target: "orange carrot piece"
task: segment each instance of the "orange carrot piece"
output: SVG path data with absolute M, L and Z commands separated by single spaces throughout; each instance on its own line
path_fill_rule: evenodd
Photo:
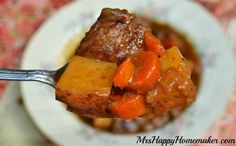
M 127 87 L 130 79 L 132 76 L 135 68 L 133 63 L 132 62 L 130 58 L 127 58 L 124 62 L 119 65 L 116 70 L 113 79 L 114 86 L 122 88 Z
M 151 33 L 147 33 L 147 31 L 144 35 L 144 42 L 145 46 L 148 51 L 151 51 L 157 54 L 158 56 L 162 55 L 165 51 L 165 50 L 159 39 L 158 39 L 153 35 Z
M 134 94 L 127 94 L 119 100 L 111 103 L 108 106 L 108 108 L 113 116 L 124 119 L 132 119 L 136 117 L 141 116 L 147 112 L 146 109 L 145 104 L 145 100 L 143 96 Z
M 136 68 L 132 81 L 129 87 L 139 92 L 146 92 L 152 89 L 157 80 L 160 75 L 160 63 L 159 59 L 155 53 L 151 51 L 144 51 L 139 54 L 138 54 L 135 66 Z

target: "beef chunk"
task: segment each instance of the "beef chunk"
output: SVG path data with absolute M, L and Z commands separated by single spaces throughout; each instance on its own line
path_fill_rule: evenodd
M 134 54 L 139 51 L 143 49 L 143 37 L 145 31 L 151 31 L 151 28 L 145 23 L 137 17 L 135 15 L 131 14 L 126 10 L 104 8 L 101 13 L 101 14 L 96 22 L 90 29 L 86 34 L 85 38 L 81 42 L 80 46 L 76 52 L 76 55 L 84 56 L 104 61 L 114 62 L 119 63 L 125 59 L 127 55 Z

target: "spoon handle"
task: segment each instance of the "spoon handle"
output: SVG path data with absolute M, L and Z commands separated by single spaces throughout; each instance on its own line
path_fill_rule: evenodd
M 1 69 L 0 67 L 0 80 L 5 80 L 22 81 L 36 81 L 44 83 L 49 85 L 55 88 L 55 84 L 56 84 L 53 79 L 53 77 L 55 73 L 55 71 L 41 70 L 25 70 L 7 69 Z

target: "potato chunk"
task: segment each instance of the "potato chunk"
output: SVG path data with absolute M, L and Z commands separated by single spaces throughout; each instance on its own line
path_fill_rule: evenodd
M 106 116 L 106 106 L 109 98 L 111 87 L 112 89 L 112 83 L 113 75 L 117 66 L 115 63 L 104 62 L 84 57 L 74 56 L 71 60 L 66 69 L 59 80 L 56 86 L 56 93 L 57 99 L 67 104 L 68 108 L 73 111 L 83 115 L 91 117 L 98 116 Z
M 105 62 L 97 61 L 93 59 L 87 58 L 86 57 L 74 56 L 61 77 L 57 84 L 57 87 L 61 89 L 79 92 L 81 94 L 85 94 L 96 93 L 102 95 L 109 95 L 112 85 L 112 81 L 114 72 L 116 68 L 116 64 L 114 63 Z
M 163 55 L 161 55 L 160 59 L 161 67 L 161 71 L 163 71 L 167 70 L 167 69 L 172 67 L 174 68 L 178 68 L 183 58 L 183 57 L 178 48 L 177 47 L 173 47 L 167 50 L 166 51 Z
M 96 118 L 98 119 L 94 119 L 93 124 L 94 127 L 98 129 L 104 130 L 108 129 L 111 125 L 112 123 L 112 119 L 110 118 Z

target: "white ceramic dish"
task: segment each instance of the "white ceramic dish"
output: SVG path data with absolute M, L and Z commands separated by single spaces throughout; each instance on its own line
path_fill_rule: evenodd
M 234 78 L 234 60 L 232 50 L 222 30 L 214 18 L 200 6 L 191 1 L 163 0 L 147 0 L 143 1 L 137 0 L 122 1 L 118 0 L 113 0 L 109 1 L 105 0 L 82 0 L 71 3 L 60 10 L 43 25 L 35 34 L 28 45 L 23 58 L 22 69 L 34 69 L 38 68 L 51 69 L 55 69 L 59 68 L 58 63 L 60 57 L 64 52 L 64 47 L 68 42 L 72 38 L 90 26 L 98 17 L 102 8 L 106 7 L 123 8 L 128 9 L 129 11 L 141 14 L 171 25 L 188 37 L 196 48 L 200 55 L 203 66 L 202 79 L 197 100 L 185 113 L 178 118 L 161 129 L 147 133 L 137 134 L 149 137 L 154 135 L 169 138 L 173 138 L 177 135 L 187 138 L 197 138 L 203 135 L 222 113 L 226 105 L 231 92 Z M 65 107 L 54 98 L 54 89 L 46 85 L 30 82 L 21 82 L 21 88 L 26 106 L 34 121 L 41 130 L 46 135 L 57 144 L 65 146 L 107 146 L 121 146 L 136 146 L 136 135 L 115 135 L 98 131 L 82 123 L 71 113 L 65 110 Z

